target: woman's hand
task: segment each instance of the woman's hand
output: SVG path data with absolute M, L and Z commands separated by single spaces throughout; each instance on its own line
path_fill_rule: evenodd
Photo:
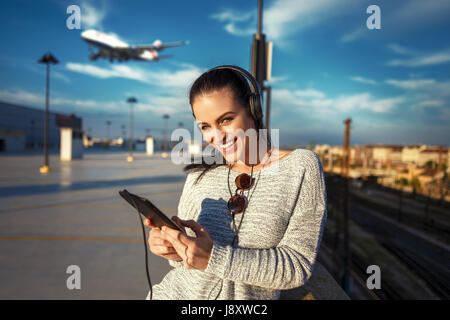
M 150 251 L 156 255 L 160 256 L 169 260 L 178 261 L 182 261 L 182 258 L 178 255 L 176 251 L 170 242 L 164 239 L 161 235 L 161 230 L 152 223 L 150 219 L 144 219 L 143 224 L 151 228 L 149 235 L 148 242 L 150 249 Z
M 205 228 L 193 220 L 182 220 L 175 216 L 173 220 L 178 224 L 192 229 L 195 233 L 197 237 L 191 237 L 179 231 L 165 226 L 161 228 L 161 237 L 162 239 L 171 243 L 178 256 L 183 260 L 184 264 L 187 269 L 196 269 L 203 270 L 207 267 L 211 254 L 213 242 Z

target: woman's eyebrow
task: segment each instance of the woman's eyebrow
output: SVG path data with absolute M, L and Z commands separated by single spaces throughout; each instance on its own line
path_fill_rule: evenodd
M 223 118 L 229 114 L 235 114 L 235 112 L 231 111 L 227 111 L 229 112 L 226 112 L 217 118 L 216 122 L 218 122 Z M 197 125 L 204 124 L 209 124 L 206 122 L 199 121 L 198 123 L 197 121 Z

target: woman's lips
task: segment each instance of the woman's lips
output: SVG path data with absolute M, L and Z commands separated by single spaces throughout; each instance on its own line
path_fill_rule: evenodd
M 237 139 L 237 137 L 236 136 L 233 140 L 223 145 L 220 145 L 220 150 L 224 153 L 232 153 L 230 152 L 234 151 L 234 147 L 236 143 Z

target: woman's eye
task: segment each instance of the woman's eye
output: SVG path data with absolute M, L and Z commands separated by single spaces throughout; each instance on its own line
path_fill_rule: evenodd
M 222 122 L 228 122 L 234 119 L 232 118 L 228 117 L 230 118 L 224 118 Z

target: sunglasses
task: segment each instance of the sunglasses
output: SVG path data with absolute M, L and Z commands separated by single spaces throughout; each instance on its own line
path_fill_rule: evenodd
M 251 188 L 255 182 L 255 178 L 250 177 L 247 173 L 243 173 L 237 176 L 235 180 L 235 184 L 237 188 L 235 194 L 229 200 L 227 205 L 231 215 L 239 214 L 243 212 L 246 208 L 248 204 L 248 200 L 246 196 L 244 196 L 243 191 Z

